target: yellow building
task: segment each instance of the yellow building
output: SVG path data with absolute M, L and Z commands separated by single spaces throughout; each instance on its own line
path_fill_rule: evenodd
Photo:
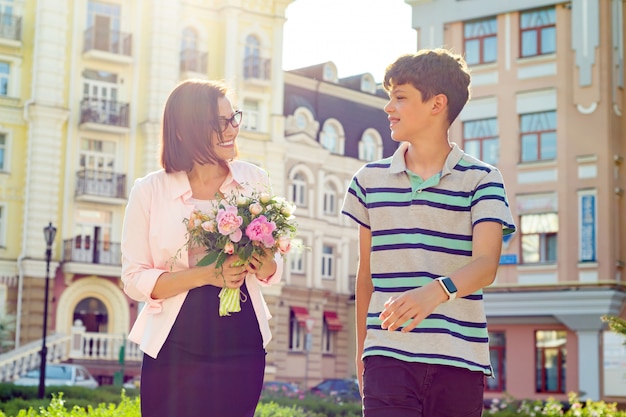
M 37 363 L 42 334 L 46 274 L 46 245 L 42 229 L 50 223 L 58 229 L 52 250 L 49 278 L 48 360 L 87 360 L 103 383 L 110 381 L 117 366 L 117 354 L 140 307 L 126 297 L 120 287 L 120 235 L 127 195 L 134 179 L 158 168 L 162 110 L 167 96 L 179 81 L 190 78 L 225 79 L 237 94 L 236 101 L 246 114 L 240 137 L 242 158 L 267 168 L 278 193 L 283 189 L 284 168 L 281 162 L 284 156 L 282 42 L 285 10 L 292 0 L 194 0 L 188 1 L 154 0 L 132 1 L 0 0 L 0 311 L 17 315 L 15 343 L 25 360 L 17 368 L 14 362 L 0 364 L 4 381 Z M 128 368 L 136 373 L 140 357 L 135 347 L 127 346 Z

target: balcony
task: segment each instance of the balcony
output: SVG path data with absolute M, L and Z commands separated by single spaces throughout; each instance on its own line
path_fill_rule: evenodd
M 103 30 L 99 28 L 91 27 L 85 31 L 84 38 L 84 46 L 83 53 L 86 58 L 91 58 L 109 62 L 114 62 L 124 64 L 128 64 L 132 63 L 132 34 L 114 30 L 107 29 Z
M 194 49 L 186 49 L 180 52 L 180 70 L 181 74 L 189 73 L 200 74 L 206 76 L 208 71 L 208 53 L 199 51 Z M 193 74 L 192 76 L 184 78 L 192 78 Z
M 95 240 L 88 236 L 76 236 L 74 239 L 68 239 L 63 241 L 63 262 L 104 265 L 109 266 L 121 266 L 121 258 L 120 243 L 107 241 Z
M 103 171 L 83 169 L 76 173 L 76 185 L 75 194 L 76 200 L 105 204 L 121 205 L 126 203 L 126 175 L 107 171 Z
M 81 101 L 80 112 L 80 123 L 81 127 L 91 130 L 95 130 L 116 133 L 127 133 L 130 131 L 129 126 L 129 104 L 117 101 L 92 98 L 87 97 Z
M 5 44 L 11 46 L 20 46 L 22 39 L 22 17 L 4 13 L 0 13 L 0 44 Z
M 266 82 L 270 80 L 271 76 L 271 59 L 258 57 L 259 56 L 248 56 L 244 58 L 244 79 L 247 81 L 261 81 Z

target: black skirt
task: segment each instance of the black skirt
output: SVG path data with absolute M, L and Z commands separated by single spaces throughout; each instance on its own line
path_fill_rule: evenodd
M 189 292 L 173 327 L 156 359 L 144 355 L 142 367 L 140 388 L 142 417 L 184 417 L 188 416 L 253 417 L 262 387 L 265 364 L 265 356 L 260 329 L 245 283 L 241 288 L 245 302 L 241 302 L 241 311 L 221 318 L 218 313 L 220 288 L 208 285 L 194 289 Z

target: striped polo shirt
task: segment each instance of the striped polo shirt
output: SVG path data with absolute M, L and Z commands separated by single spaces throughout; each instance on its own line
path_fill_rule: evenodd
M 456 366 L 491 375 L 487 327 L 482 290 L 439 306 L 410 333 L 384 331 L 378 318 L 388 297 L 428 284 L 437 277 L 450 275 L 471 261 L 472 251 L 472 228 L 478 223 L 488 221 L 502 224 L 503 235 L 513 233 L 515 228 L 506 195 L 501 174 L 496 168 L 466 154 L 457 145 L 453 145 L 441 172 L 425 180 L 407 169 L 404 157 L 409 143 L 403 143 L 392 157 L 366 164 L 355 174 L 345 196 L 342 212 L 371 231 L 372 241 L 370 265 L 374 291 L 368 308 L 367 329 L 363 357 L 374 355 L 388 356 L 405 361 Z

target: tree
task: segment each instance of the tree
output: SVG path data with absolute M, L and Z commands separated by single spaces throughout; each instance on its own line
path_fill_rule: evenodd
M 3 353 L 10 349 L 6 349 L 14 346 L 14 342 L 13 337 L 16 323 L 16 319 L 14 315 L 5 314 L 0 316 L 0 353 Z

